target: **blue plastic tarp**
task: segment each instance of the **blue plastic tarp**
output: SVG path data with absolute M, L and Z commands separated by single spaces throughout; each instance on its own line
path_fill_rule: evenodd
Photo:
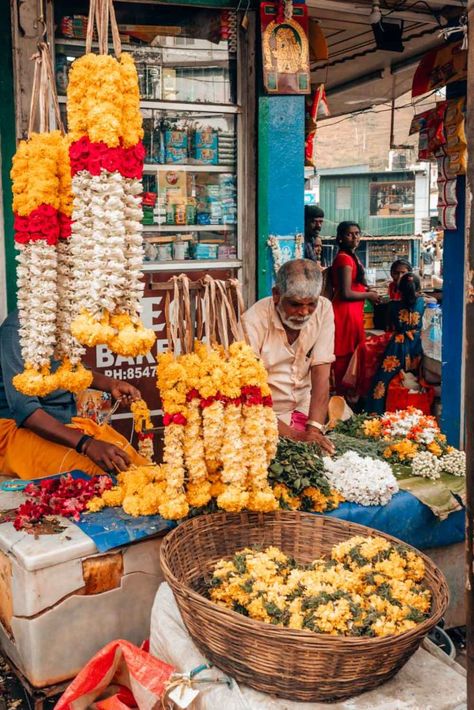
M 400 491 L 394 495 L 390 502 L 384 506 L 363 506 L 353 503 L 343 503 L 335 510 L 326 514 L 333 517 L 365 525 L 398 538 L 419 549 L 425 549 L 449 545 L 463 541 L 465 533 L 465 510 L 456 511 L 443 520 L 436 517 L 429 508 L 407 491 Z M 120 508 L 106 508 L 96 513 L 83 514 L 77 524 L 94 542 L 99 552 L 105 552 L 116 547 L 161 533 L 163 534 L 174 527 L 175 523 L 165 520 L 158 515 L 134 517 L 127 514 Z M 72 470 L 71 475 L 75 478 L 88 478 L 86 473 Z
M 343 503 L 334 511 L 327 513 L 329 516 L 365 525 L 398 538 L 419 549 L 425 549 L 462 542 L 465 535 L 465 511 L 461 510 L 450 514 L 446 519 L 442 520 L 435 516 L 429 508 L 407 491 L 397 492 L 386 506 L 363 506 L 353 503 Z

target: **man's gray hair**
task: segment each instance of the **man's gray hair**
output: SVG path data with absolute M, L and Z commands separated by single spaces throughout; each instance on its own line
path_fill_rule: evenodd
M 321 271 L 316 263 L 308 259 L 295 259 L 284 263 L 280 268 L 276 276 L 276 280 L 275 285 L 278 290 L 281 297 L 304 298 L 318 298 L 321 293 L 323 282 Z

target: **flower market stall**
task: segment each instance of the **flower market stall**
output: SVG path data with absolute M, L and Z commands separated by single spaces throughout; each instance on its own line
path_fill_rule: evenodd
M 107 642 L 122 637 L 139 645 L 147 635 L 152 601 L 162 577 L 159 555 L 163 534 L 165 550 L 192 528 L 197 554 L 161 556 L 168 581 L 179 573 L 169 559 L 208 579 L 193 579 L 210 615 L 205 625 L 209 656 L 238 677 L 236 666 L 228 666 L 233 640 L 220 655 L 212 645 L 213 621 L 230 619 L 228 637 L 252 630 L 251 623 L 271 624 L 254 637 L 280 658 L 290 645 L 297 663 L 299 649 L 326 650 L 318 663 L 307 667 L 310 681 L 301 680 L 300 699 L 338 699 L 362 692 L 392 677 L 410 657 L 447 608 L 447 584 L 434 563 L 404 543 L 424 548 L 461 541 L 464 455 L 448 446 L 434 419 L 412 409 L 378 418 L 355 417 L 333 427 L 334 457 L 328 458 L 318 447 L 280 439 L 266 369 L 249 345 L 242 319 L 244 305 L 239 282 L 235 278 L 217 279 L 208 274 L 195 283 L 182 273 L 156 286 L 164 302 L 167 348 L 158 355 L 154 396 L 134 402 L 130 409 L 143 463 L 90 478 L 83 472 L 32 471 L 41 481 L 4 481 L 0 487 L 0 571 L 5 582 L 0 599 L 0 642 L 18 671 L 32 686 L 42 688 L 68 679 Z M 12 171 L 20 299 L 20 332 L 24 370 L 13 383 L 25 395 L 42 397 L 59 387 L 76 393 L 90 385 L 91 373 L 83 363 L 85 348 L 102 346 L 122 357 L 146 357 L 156 338 L 141 318 L 143 127 L 139 101 L 139 77 L 132 56 L 122 52 L 111 0 L 91 2 L 85 54 L 73 63 L 67 88 L 68 139 L 61 128 L 50 132 L 44 109 L 38 131 L 19 144 Z M 36 58 L 38 95 L 33 91 L 32 105 L 49 106 L 48 90 L 54 99 L 49 48 L 43 43 Z M 256 668 L 253 686 L 291 698 L 291 678 L 265 680 L 265 671 Z M 162 405 L 163 455 L 154 460 L 152 413 Z M 226 544 L 212 560 L 197 568 L 193 560 L 210 552 L 213 534 Z M 332 652 L 339 654 L 341 679 L 333 678 Z M 314 691 L 314 674 L 324 670 L 326 686 Z M 95 22 L 100 53 L 91 53 Z M 176 584 L 173 588 L 178 602 L 187 595 Z M 115 56 L 108 55 L 109 24 Z M 364 662 L 354 667 L 354 649 Z M 268 542 L 259 552 L 247 547 Z M 381 532 L 353 525 L 356 520 Z M 194 609 L 187 609 L 187 622 L 190 626 Z

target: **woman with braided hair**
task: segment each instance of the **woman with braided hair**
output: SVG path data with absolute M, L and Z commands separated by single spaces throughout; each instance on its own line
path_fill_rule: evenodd
M 344 377 L 352 357 L 358 346 L 365 341 L 364 321 L 363 316 L 365 298 L 377 304 L 380 300 L 379 295 L 367 287 L 364 267 L 356 255 L 356 250 L 359 245 L 361 232 L 358 224 L 350 221 L 343 221 L 337 227 L 336 241 L 339 249 L 331 268 L 331 275 L 334 294 L 332 301 L 335 321 L 335 354 L 336 358 L 333 368 L 336 394 L 343 395 L 347 392 L 343 384 Z

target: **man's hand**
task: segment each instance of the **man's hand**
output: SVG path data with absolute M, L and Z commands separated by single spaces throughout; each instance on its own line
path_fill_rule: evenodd
M 335 453 L 335 446 L 320 430 L 315 427 L 308 426 L 304 433 L 303 431 L 300 440 L 309 443 L 315 443 L 319 445 L 321 449 L 327 453 L 327 454 L 332 455 Z
M 111 394 L 115 400 L 119 400 L 124 405 L 129 405 L 133 402 L 141 398 L 141 394 L 138 389 L 129 383 L 118 380 L 113 380 L 110 389 Z
M 110 472 L 124 471 L 128 469 L 130 465 L 130 458 L 123 450 L 113 444 L 108 443 L 97 439 L 93 439 L 88 442 L 84 448 L 86 449 L 85 454 L 90 460 L 105 471 Z

